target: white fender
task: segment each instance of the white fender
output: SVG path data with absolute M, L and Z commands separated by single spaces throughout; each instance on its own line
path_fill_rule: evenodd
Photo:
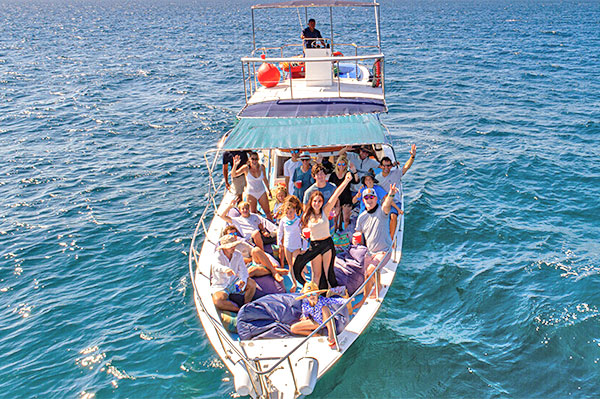
M 233 366 L 234 385 L 236 393 L 241 396 L 248 396 L 252 390 L 252 386 L 251 381 L 245 366 L 242 360 L 240 360 Z
M 317 381 L 318 371 L 318 362 L 315 358 L 307 357 L 303 357 L 296 363 L 296 367 L 294 369 L 294 375 L 296 376 L 298 389 L 302 395 L 309 395 L 313 392 L 315 385 Z

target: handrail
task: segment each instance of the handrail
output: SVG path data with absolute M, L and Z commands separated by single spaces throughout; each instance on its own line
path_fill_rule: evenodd
M 216 322 L 209 314 L 202 300 L 199 301 L 205 313 L 209 316 L 208 318 L 218 334 L 221 338 L 225 338 L 226 343 L 230 346 L 230 349 L 234 351 L 246 365 L 249 368 L 257 375 L 264 375 L 272 373 L 275 369 L 279 365 L 288 358 L 326 325 L 331 320 L 345 308 L 361 291 L 365 286 L 376 274 L 384 265 L 379 264 L 352 296 L 347 299 L 344 304 L 331 314 L 331 316 L 325 320 L 311 333 L 267 370 L 257 370 L 247 357 L 237 349 L 231 340 L 228 334 L 222 332 L 220 328 L 224 328 L 221 324 Z M 194 271 L 192 268 L 192 257 L 190 254 L 189 259 L 189 267 L 192 285 L 194 289 L 194 294 L 200 296 L 198 289 L 195 283 Z M 199 223 L 192 239 L 192 246 L 194 245 L 195 239 L 200 223 Z M 385 259 L 392 249 L 391 245 L 383 259 Z M 386 264 L 392 259 L 390 258 Z M 261 359 L 253 359 L 255 361 Z
M 231 350 L 233 350 L 252 372 L 259 376 L 271 374 L 281 363 L 287 359 L 325 326 L 330 321 L 344 309 L 363 289 L 366 285 L 379 271 L 384 265 L 380 262 L 375 269 L 346 301 L 311 333 L 285 355 L 280 358 L 276 363 L 266 370 L 258 370 L 251 362 L 244 353 L 240 352 L 228 334 L 221 331 L 223 327 L 221 323 L 217 322 L 209 313 L 202 300 L 199 300 L 201 306 L 218 335 L 224 350 L 226 353 L 226 349 L 221 338 L 223 338 Z M 193 268 L 193 263 L 199 268 L 199 260 L 194 255 L 195 251 L 195 240 L 197 236 L 200 225 L 204 225 L 203 220 L 206 215 L 206 211 L 213 202 L 214 204 L 214 197 L 219 193 L 216 191 L 211 195 L 211 200 L 205 207 L 201 218 L 196 227 L 192 240 L 190 253 L 188 257 L 189 263 L 190 278 L 195 295 L 201 298 L 195 282 L 195 272 Z M 395 248 L 397 244 L 394 239 L 393 245 L 389 247 L 382 259 L 386 259 L 390 252 Z M 217 151 L 212 169 L 209 165 L 209 172 L 213 171 L 218 153 Z M 205 159 L 208 164 L 208 159 L 205 151 Z M 205 228 L 205 240 L 208 234 Z M 389 258 L 386 265 L 393 259 Z M 256 358 L 252 361 L 260 360 L 260 358 Z M 223 181 L 218 187 L 222 187 Z M 210 184 L 209 186 L 209 195 L 210 193 Z
M 385 58 L 384 54 L 379 53 L 377 54 L 364 55 L 352 56 L 341 56 L 319 57 L 274 57 L 270 58 L 250 57 L 242 57 L 241 61 L 245 63 L 255 62 L 259 62 L 261 63 L 266 62 L 270 62 L 274 63 L 279 62 L 313 62 L 336 61 L 357 61 L 369 59 L 381 59 Z

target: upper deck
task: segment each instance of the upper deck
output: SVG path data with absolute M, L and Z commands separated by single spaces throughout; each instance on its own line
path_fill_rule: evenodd
M 241 59 L 246 104 L 238 117 L 272 117 L 323 116 L 386 112 L 385 95 L 385 58 L 381 50 L 378 18 L 380 6 L 374 2 L 367 2 L 336 0 L 295 0 L 290 2 L 262 4 L 252 7 L 253 49 L 250 55 Z M 256 37 L 254 12 L 258 9 L 290 8 L 303 9 L 308 20 L 307 8 L 328 7 L 330 11 L 330 21 L 331 33 L 315 40 L 320 48 L 307 48 L 299 34 L 297 39 L 276 45 L 260 47 L 256 45 Z M 334 7 L 361 7 L 374 8 L 376 43 L 368 43 L 366 38 L 360 37 L 365 43 L 343 43 L 343 34 L 334 35 L 333 12 Z

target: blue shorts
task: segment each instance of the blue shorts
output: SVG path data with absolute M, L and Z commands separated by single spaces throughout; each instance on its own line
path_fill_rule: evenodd
M 391 209 L 390 215 L 393 214 L 398 215 L 398 209 L 397 211 L 396 207 L 392 206 Z M 395 201 L 395 205 L 400 209 L 402 209 L 402 203 L 398 201 Z

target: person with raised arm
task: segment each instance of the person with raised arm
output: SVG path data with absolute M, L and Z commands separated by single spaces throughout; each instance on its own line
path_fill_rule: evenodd
M 325 289 L 338 286 L 334 271 L 335 251 L 335 246 L 330 234 L 329 223 L 328 216 L 336 203 L 341 194 L 353 178 L 352 174 L 348 172 L 343 181 L 335 190 L 327 202 L 325 202 L 323 194 L 320 190 L 316 190 L 311 193 L 302 218 L 302 224 L 310 229 L 310 240 L 308 250 L 304 253 L 297 256 L 293 266 L 293 270 L 296 280 L 302 284 L 306 281 L 302 275 L 302 271 L 308 262 L 311 262 L 311 266 L 312 274 L 311 281 L 317 284 L 320 288 Z
M 410 157 L 400 169 L 398 160 L 394 165 L 389 157 L 383 157 L 380 164 L 382 171 L 376 177 L 382 187 L 386 189 L 392 184 L 401 189 L 401 180 L 403 175 L 409 170 L 413 163 L 416 155 L 416 145 L 412 144 L 410 151 Z M 390 217 L 390 234 L 393 238 L 395 234 L 397 226 L 398 212 L 393 208 Z M 394 200 L 397 208 L 401 210 L 402 206 L 399 195 L 397 199 L 394 195 Z
M 249 160 L 247 164 L 241 165 L 241 159 L 238 155 L 234 156 L 233 167 L 231 174 L 234 178 L 243 174 L 246 178 L 246 186 L 245 193 L 250 204 L 252 213 L 257 213 L 257 203 L 259 203 L 265 214 L 268 220 L 273 220 L 272 215 L 270 210 L 269 201 L 271 194 L 267 187 L 269 186 L 264 165 L 260 164 L 257 152 L 249 152 Z
M 364 190 L 362 195 L 366 210 L 358 216 L 355 231 L 352 241 L 353 245 L 358 245 L 364 242 L 368 251 L 364 259 L 365 269 L 365 277 L 367 277 L 381 265 L 385 265 L 389 259 L 390 249 L 392 245 L 392 239 L 389 234 L 389 216 L 392 206 L 394 195 L 399 190 L 393 183 L 389 188 L 389 193 L 381 205 L 378 204 L 377 194 L 374 189 L 368 188 Z M 373 287 L 373 278 L 365 285 L 363 298 L 356 306 L 360 306 L 369 294 Z
M 243 238 L 248 241 L 253 241 L 254 244 L 261 249 L 264 250 L 265 240 L 268 243 L 274 243 L 270 232 L 265 228 L 264 224 L 266 223 L 265 219 L 258 215 L 250 212 L 250 203 L 244 201 L 240 203 L 238 207 L 240 214 L 239 216 L 229 216 L 229 212 L 235 204 L 233 200 L 219 215 L 227 223 L 235 226 L 242 235 Z

